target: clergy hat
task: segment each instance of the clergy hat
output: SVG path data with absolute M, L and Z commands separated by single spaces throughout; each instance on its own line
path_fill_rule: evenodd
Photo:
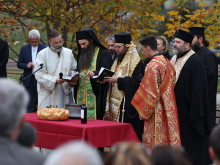
M 87 40 L 91 39 L 93 40 L 93 44 L 94 44 L 102 49 L 108 49 L 106 48 L 105 47 L 105 46 L 101 44 L 101 43 L 92 29 L 86 28 L 81 30 L 80 30 L 76 32 L 76 37 L 78 49 L 78 53 L 80 56 L 81 50 L 81 46 L 79 44 L 78 40 L 80 40 L 87 39 Z M 78 57 L 79 59 L 79 56 Z
M 119 43 L 130 44 L 131 40 L 132 40 L 131 35 L 130 33 L 120 32 L 122 33 L 118 33 L 114 35 L 115 39 L 115 43 Z
M 194 37 L 195 36 L 190 33 L 186 31 L 179 29 L 175 32 L 174 37 L 177 38 L 178 38 L 182 40 L 191 44 Z
M 87 39 L 87 40 L 92 38 L 90 33 L 91 33 L 92 30 L 90 29 L 83 29 L 81 30 L 80 30 L 76 32 L 76 36 L 77 40 L 80 40 Z
M 189 29 L 191 34 L 200 36 L 204 37 L 205 35 L 204 34 L 205 28 L 201 27 L 192 27 L 190 28 Z

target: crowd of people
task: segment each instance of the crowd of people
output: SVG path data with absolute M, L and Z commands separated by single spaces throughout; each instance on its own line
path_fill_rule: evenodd
M 54 151 L 46 158 L 45 165 L 55 164 L 64 165 L 73 163 L 82 165 L 89 164 L 100 165 L 104 163 L 108 165 L 127 164 L 168 165 L 168 164 L 203 165 L 214 163 L 219 164 L 220 147 L 217 143 L 220 132 L 219 125 L 214 130 L 216 114 L 217 70 L 217 59 L 213 52 L 208 49 L 208 42 L 205 38 L 205 28 L 199 27 L 193 27 L 186 31 L 178 29 L 174 35 L 173 55 L 169 55 L 166 37 L 162 36 L 157 37 L 152 35 L 144 36 L 138 41 L 145 59 L 141 60 L 139 53 L 130 33 L 122 32 L 109 36 L 106 40 L 107 48 L 101 43 L 92 29 L 82 29 L 76 32 L 76 40 L 78 48 L 77 60 L 75 59 L 71 49 L 63 47 L 62 34 L 56 30 L 51 30 L 48 35 L 48 46 L 41 44 L 39 31 L 34 29 L 29 32 L 28 38 L 29 44 L 22 46 L 19 56 L 17 67 L 24 70 L 22 79 L 23 87 L 9 79 L 0 78 L 0 116 L 5 119 L 0 122 L 0 141 L 5 144 L 0 147 L 0 152 L 6 156 L 0 158 L 6 164 L 27 164 L 32 163 L 41 164 L 45 160 L 43 156 L 30 151 L 36 138 L 34 128 L 24 122 L 24 112 L 36 112 L 38 108 L 42 109 L 52 105 L 62 109 L 72 100 L 76 100 L 76 104 L 82 104 L 84 99 L 88 110 L 87 118 L 91 119 L 130 123 L 142 144 L 122 143 L 112 147 L 110 156 L 106 163 L 102 161 L 97 151 L 86 143 L 80 142 L 69 143 Z M 92 78 L 97 75 L 102 67 L 110 70 L 115 73 L 111 76 L 98 81 Z M 69 80 L 62 79 L 63 74 L 67 75 L 77 70 L 80 74 Z M 5 62 L 8 58 L 8 47 L 4 41 L 0 48 L 4 46 Z M 2 69 L 0 64 L 0 73 L 6 77 L 6 70 Z

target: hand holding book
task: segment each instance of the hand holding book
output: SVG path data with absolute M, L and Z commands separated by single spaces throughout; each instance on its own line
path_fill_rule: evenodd
M 104 79 L 104 77 L 112 77 L 114 74 L 115 73 L 110 70 L 103 67 L 101 67 L 101 68 L 98 75 L 97 76 L 93 76 L 92 80 L 93 79 L 97 81 L 103 81 Z
M 79 75 L 79 74 L 78 70 L 77 72 L 72 71 L 68 74 L 63 74 L 62 79 L 65 80 L 71 80 L 75 77 Z

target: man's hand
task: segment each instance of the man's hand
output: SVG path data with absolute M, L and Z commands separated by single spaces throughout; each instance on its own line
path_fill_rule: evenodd
M 29 62 L 27 66 L 27 68 L 33 68 L 34 66 L 35 65 L 31 62 Z
M 104 82 L 117 83 L 117 79 L 119 78 L 111 77 L 104 77 L 103 83 Z
M 67 80 L 65 80 L 58 78 L 57 77 L 56 82 L 57 84 L 61 84 L 65 82 Z
M 79 75 L 78 75 L 74 77 L 70 80 L 67 80 L 67 83 L 71 86 L 72 86 L 76 85 L 79 78 Z
M 93 78 L 93 76 L 96 74 L 92 71 L 88 71 L 86 74 L 86 77 Z

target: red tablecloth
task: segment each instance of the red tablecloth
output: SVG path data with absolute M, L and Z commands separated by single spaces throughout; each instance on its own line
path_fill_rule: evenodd
M 25 116 L 25 120 L 29 122 L 36 128 L 37 132 L 37 137 L 36 146 L 42 148 L 53 149 L 62 144 L 68 141 L 73 140 L 84 140 L 86 141 L 95 147 L 104 147 L 111 146 L 116 143 L 122 141 L 132 141 L 139 142 L 139 141 L 135 133 L 133 128 L 130 124 L 98 120 L 88 120 L 86 124 L 81 124 L 81 120 L 77 119 L 69 119 L 65 121 L 53 121 L 39 120 L 36 113 L 26 113 Z

